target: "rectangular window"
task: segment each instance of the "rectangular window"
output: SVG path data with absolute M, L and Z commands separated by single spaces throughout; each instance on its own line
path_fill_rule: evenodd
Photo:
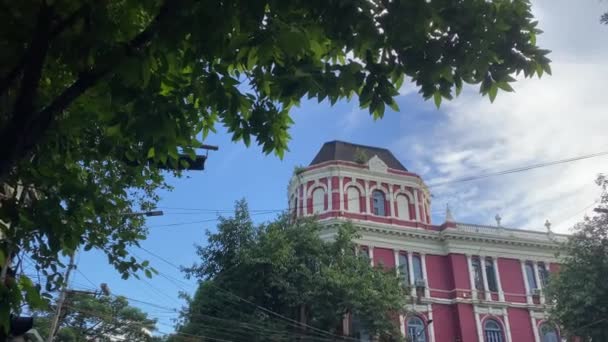
M 369 248 L 365 246 L 361 246 L 359 250 L 360 250 L 360 255 L 368 260 L 370 259 L 370 257 Z
M 485 263 L 486 272 L 489 290 L 493 292 L 497 292 L 498 290 L 497 285 L 497 281 L 494 266 L 493 259 L 489 258 L 486 258 Z
M 537 289 L 538 287 L 535 276 L 534 271 L 533 264 L 530 262 L 526 262 L 525 267 L 526 276 L 528 284 L 529 290 L 531 291 Z
M 475 289 L 480 290 L 484 290 L 484 289 L 481 266 L 479 258 L 475 257 L 473 257 L 471 262 L 474 274 Z
M 549 278 L 550 274 L 545 264 L 543 263 L 539 263 L 538 266 L 540 280 L 543 287 L 543 288 L 547 286 L 549 281 Z
M 403 284 L 408 285 L 410 284 L 409 277 L 409 271 L 408 264 L 407 255 L 403 253 L 400 253 L 399 256 L 398 260 L 399 264 L 398 266 L 399 272 L 399 276 Z
M 423 279 L 423 273 L 421 259 L 420 255 L 413 255 L 412 257 L 413 265 L 414 279 L 416 280 Z

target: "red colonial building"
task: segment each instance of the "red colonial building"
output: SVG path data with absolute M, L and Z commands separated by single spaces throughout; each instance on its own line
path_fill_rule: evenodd
M 561 342 L 558 329 L 547 322 L 547 305 L 543 291 L 550 273 L 559 269 L 555 255 L 559 243 L 565 236 L 552 233 L 548 222 L 543 232 L 502 227 L 498 215 L 496 226 L 461 223 L 454 220 L 448 208 L 444 222 L 437 224 L 431 222 L 431 198 L 429 190 L 420 176 L 407 170 L 388 149 L 332 141 L 324 144 L 308 167 L 297 169 L 288 187 L 290 207 L 296 217 L 315 215 L 328 227 L 323 234 L 327 239 L 334 235 L 333 225 L 351 220 L 360 230 L 361 237 L 357 242 L 362 253 L 366 253 L 374 265 L 382 264 L 386 267 L 395 268 L 404 282 L 411 285 L 412 299 L 405 311 L 412 313 L 400 318 L 400 327 L 403 334 L 418 342 Z M 356 328 L 356 321 L 345 324 L 352 333 Z M 360 340 L 367 340 L 365 332 L 359 331 Z

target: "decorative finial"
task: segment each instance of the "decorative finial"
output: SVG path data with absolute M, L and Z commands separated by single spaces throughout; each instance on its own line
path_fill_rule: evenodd
M 495 219 L 497 223 L 497 226 L 500 227 L 501 227 L 501 223 L 502 217 L 498 214 L 496 214 Z
M 549 220 L 547 219 L 544 225 L 545 225 L 546 228 L 548 233 L 551 233 L 551 224 Z
M 454 222 L 454 220 L 450 209 L 449 204 L 446 204 L 446 217 L 445 221 L 448 222 Z

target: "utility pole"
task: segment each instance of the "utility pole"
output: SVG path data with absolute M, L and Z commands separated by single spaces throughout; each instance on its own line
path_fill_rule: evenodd
M 51 326 L 47 340 L 47 342 L 51 342 L 53 341 L 57 331 L 58 330 L 59 320 L 61 316 L 62 308 L 67 296 L 67 289 L 70 275 L 71 271 L 74 267 L 75 259 L 75 250 L 70 256 L 69 264 L 65 272 L 63 282 L 61 289 L 54 316 L 51 323 Z
M 59 297 L 57 301 L 57 305 L 53 319 L 51 325 L 47 342 L 52 342 L 58 330 L 59 321 L 61 316 L 63 306 L 69 291 L 67 287 L 68 287 L 69 277 L 71 272 L 75 267 L 75 256 L 76 250 L 70 256 L 69 264 L 64 274 L 63 283 L 61 288 Z M 149 217 L 154 216 L 162 216 L 165 214 L 161 211 L 146 211 L 144 212 L 140 212 L 124 213 L 120 215 L 125 216 L 145 216 Z M 106 285 L 102 283 L 102 292 L 109 292 Z

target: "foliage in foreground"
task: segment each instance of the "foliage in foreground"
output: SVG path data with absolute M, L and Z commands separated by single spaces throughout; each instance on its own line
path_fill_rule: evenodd
M 0 187 L 25 188 L 36 192 L 27 199 L 18 195 L 19 191 L 2 191 L 0 198 L 0 229 L 5 237 L 0 243 L 0 266 L 6 271 L 13 253 L 21 252 L 32 256 L 37 267 L 45 274 L 45 291 L 51 291 L 61 286 L 61 259 L 81 246 L 101 250 L 124 277 L 143 272 L 151 275 L 149 266 L 131 257 L 126 250 L 147 235 L 142 220 L 122 214 L 155 206 L 157 190 L 165 188 L 159 164 L 179 168 L 178 153 L 192 155 L 203 139 L 222 124 L 235 139 L 248 145 L 255 139 L 266 154 L 274 151 L 281 156 L 288 148 L 291 109 L 305 97 L 332 102 L 353 96 L 378 119 L 384 115 L 386 105 L 397 111 L 395 99 L 404 79 L 411 79 L 424 98 L 433 98 L 436 104 L 459 93 L 464 83 L 479 84 L 481 93 L 493 100 L 499 89 L 510 91 L 514 75 L 521 72 L 529 77 L 550 71 L 547 52 L 536 45 L 537 28 L 528 0 L 402 1 L 369 0 L 277 1 L 258 0 L 220 1 L 170 0 L 83 1 L 1 0 L 0 19 Z M 0 276 L 0 324 L 5 326 L 10 312 L 16 313 L 24 302 L 34 308 L 42 303 L 30 279 L 23 275 L 14 281 L 3 272 Z
M 563 329 L 564 335 L 579 336 L 590 341 L 608 341 L 608 213 L 602 213 L 592 217 L 585 217 L 584 221 L 574 227 L 575 232 L 564 246 L 563 251 L 564 255 L 559 273 L 550 280 L 548 296 L 555 302 L 550 315 Z M 600 175 L 597 182 L 603 189 L 600 208 L 608 210 L 608 179 Z
M 151 332 L 155 330 L 156 321 L 147 317 L 146 313 L 137 308 L 130 306 L 125 297 L 95 296 L 84 294 L 70 294 L 68 298 L 55 340 L 59 342 L 87 342 L 91 341 L 108 342 L 115 338 L 121 338 L 125 341 L 142 342 L 152 341 L 152 337 L 143 330 Z M 51 317 L 51 312 L 47 312 L 35 319 L 35 327 L 44 338 L 48 337 Z
M 397 315 L 402 310 L 406 295 L 394 272 L 370 266 L 369 260 L 354 253 L 356 233 L 351 225 L 337 226 L 337 234 L 333 241 L 325 241 L 318 236 L 323 227 L 313 220 L 291 221 L 285 216 L 267 224 L 256 226 L 251 222 L 245 201 L 237 203 L 234 217 L 221 219 L 216 233 L 209 234 L 209 244 L 197 249 L 202 262 L 188 269 L 186 273 L 201 280 L 201 284 L 182 315 L 183 321 L 178 330 L 179 335 L 173 337 L 175 341 L 187 340 L 188 335 L 206 336 L 219 339 L 260 341 L 293 339 L 310 340 L 326 338 L 340 340 L 343 316 L 349 312 L 360 319 L 360 334 L 363 328 L 373 335 L 391 336 L 396 340 L 400 339 Z

